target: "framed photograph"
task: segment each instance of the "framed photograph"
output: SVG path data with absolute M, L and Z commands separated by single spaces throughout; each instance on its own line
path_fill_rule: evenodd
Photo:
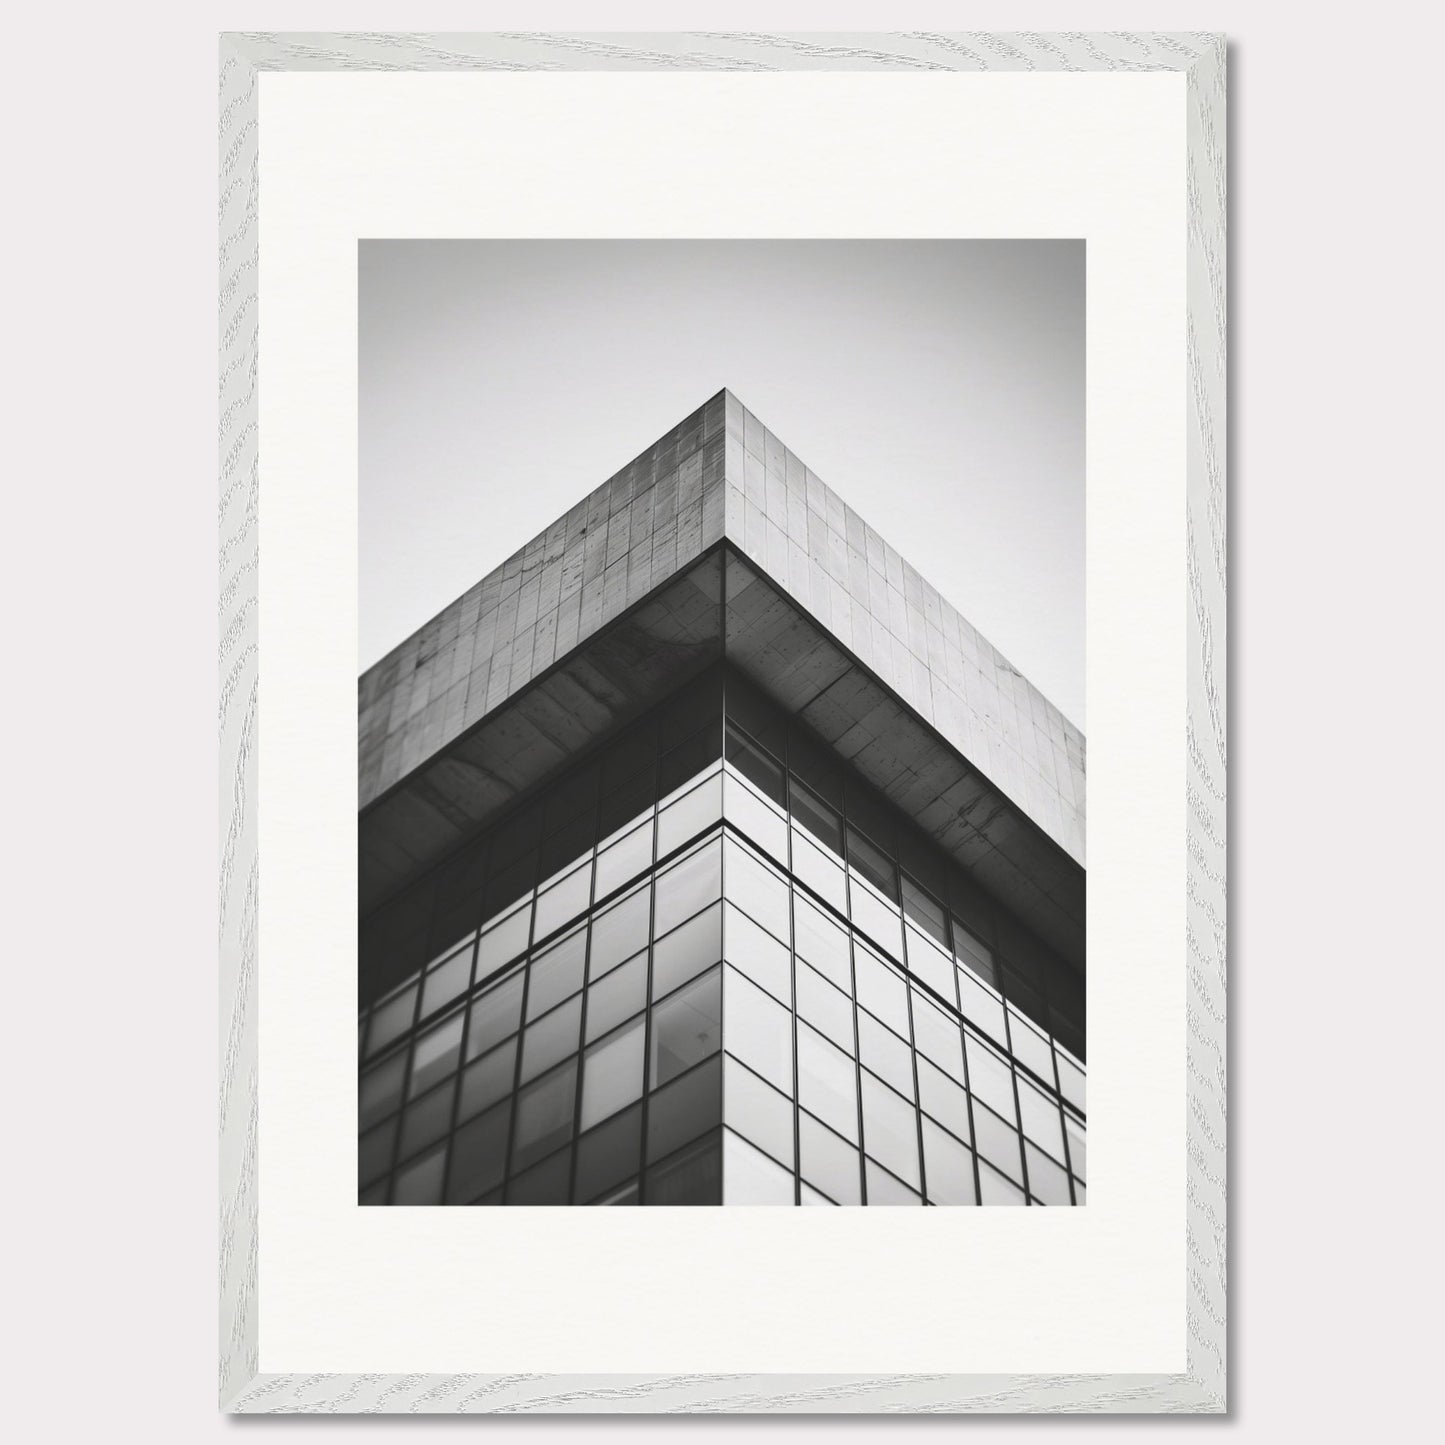
M 1219 35 L 622 35 L 223 35 L 220 66 L 221 1406 L 229 1412 L 1221 1412 L 1226 1408 L 1225 47 Z

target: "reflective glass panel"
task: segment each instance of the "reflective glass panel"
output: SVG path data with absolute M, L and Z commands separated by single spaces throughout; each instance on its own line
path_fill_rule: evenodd
M 1058 1105 L 1047 1097 L 1021 1075 L 1017 1082 L 1023 1132 L 1056 1159 L 1064 1159 L 1063 1131 L 1061 1113 Z
M 964 1080 L 961 1030 L 957 1021 L 914 990 L 912 995 L 914 1040 L 920 1052 L 961 1084 Z
M 856 1052 L 854 1040 L 854 1011 L 852 1001 L 805 964 L 800 964 L 796 972 L 796 999 L 798 1015 L 852 1056 Z
M 803 1181 L 799 1185 L 799 1201 L 802 1206 L 832 1206 L 836 1203 Z
M 361 1135 L 359 1141 L 358 1159 L 359 1183 L 363 1185 L 367 1184 L 390 1168 L 398 1126 L 397 1118 L 393 1117 L 385 1123 Z
M 906 928 L 908 956 L 907 960 L 910 971 L 942 997 L 945 1002 L 956 1006 L 955 978 L 956 970 L 952 957 L 940 949 L 923 933 L 910 925 Z
M 955 957 L 961 965 L 989 985 L 996 984 L 996 974 L 991 950 L 954 919 L 953 936 Z
M 1029 1191 L 1032 1196 L 1046 1205 L 1067 1206 L 1072 1203 L 1067 1175 L 1063 1168 L 1047 1157 L 1031 1143 L 1025 1143 L 1025 1150 Z
M 513 1170 L 524 1169 L 567 1141 L 572 1132 L 575 1103 L 577 1061 L 573 1059 L 551 1073 L 522 1089 L 517 1096 L 516 1105 L 515 1139 L 513 1145 Z
M 854 965 L 858 1003 L 904 1038 L 910 1037 L 907 988 L 903 978 L 864 947 L 860 946 L 855 949 Z
M 456 1068 L 459 1058 L 464 1014 L 457 1012 L 440 1024 L 418 1037 L 413 1049 L 412 1071 L 408 1089 L 408 1097 L 417 1097 Z
M 916 925 L 944 947 L 948 944 L 947 918 L 942 905 L 912 879 L 904 875 L 901 879 L 901 899 L 904 912 Z M 953 966 L 951 954 L 948 959 L 950 972 Z
M 725 905 L 724 930 L 724 957 L 787 1006 L 791 1008 L 792 990 L 791 961 L 787 947 L 738 909 Z
M 1055 1050 L 1060 1088 L 1064 1098 L 1082 1113 L 1086 1113 L 1086 1093 L 1084 1072 L 1061 1052 Z
M 862 1076 L 863 1142 L 865 1152 L 880 1162 L 892 1173 L 916 1189 L 920 1187 L 917 1116 L 913 1106 L 865 1071 Z
M 922 1205 L 923 1201 L 919 1195 L 908 1188 L 873 1161 L 865 1159 L 865 1169 L 867 1188 L 867 1204 L 872 1205 L 894 1206 L 903 1205 Z
M 999 1043 L 1004 1043 L 1004 1006 L 995 994 L 984 986 L 970 973 L 961 969 L 957 976 L 961 1013 Z
M 591 901 L 591 860 L 539 893 L 536 906 L 535 936 L 539 939 L 544 938 L 569 921 L 585 912 Z
M 657 827 L 657 853 L 662 858 L 719 820 L 722 815 L 721 775 L 715 775 L 659 809 Z
M 1066 1112 L 1064 1117 L 1068 1141 L 1070 1166 L 1074 1175 L 1081 1180 L 1087 1181 L 1086 1136 L 1084 1128 Z
M 1009 1034 L 1011 1050 L 1016 1060 L 1035 1073 L 1048 1086 L 1053 1086 L 1053 1052 L 1047 1039 L 1015 1010 L 1009 1009 Z
M 661 998 L 708 967 L 719 962 L 722 956 L 722 904 L 715 904 L 703 913 L 692 918 L 655 943 L 653 950 L 652 990 L 654 999 Z
M 922 1125 L 927 1198 L 933 1203 L 943 1205 L 973 1205 L 977 1202 L 971 1152 L 929 1119 L 923 1118 Z
M 607 974 L 588 990 L 586 1009 L 586 1035 L 589 1042 L 598 1038 L 642 1009 L 646 999 L 647 977 L 647 955 L 643 953 Z
M 841 857 L 843 850 L 843 833 L 841 820 L 837 812 L 810 789 L 794 778 L 792 782 L 791 810 L 796 821 L 810 836 L 828 849 L 835 857 Z
M 774 1000 L 737 972 L 728 967 L 724 972 L 724 1034 L 727 1050 L 791 1098 L 793 1093 L 792 1015 Z
M 653 1008 L 651 1022 L 651 1088 L 664 1084 L 720 1048 L 721 1018 L 721 969 L 715 970 L 683 987 Z
M 723 1130 L 723 1203 L 731 1205 L 794 1205 L 794 1175 L 730 1130 Z
M 753 842 L 780 862 L 787 861 L 787 824 L 782 814 L 765 802 L 745 783 L 737 777 L 729 775 L 724 780 L 724 816 Z
M 515 1080 L 516 1042 L 515 1038 L 465 1067 L 461 1079 L 458 1118 L 464 1120 L 510 1094 Z
M 688 855 L 656 876 L 656 913 L 654 933 L 659 938 L 718 899 L 721 894 L 720 848 L 717 841 L 712 841 Z
M 721 1155 L 721 1140 L 716 1135 L 656 1165 L 647 1172 L 645 1186 L 647 1203 L 651 1205 L 716 1205 L 722 1202 Z
M 740 907 L 782 941 L 788 942 L 790 918 L 788 886 L 782 877 L 729 838 L 726 842 L 724 862 L 728 900 Z
M 572 1150 L 565 1149 L 512 1180 L 508 1188 L 508 1203 L 519 1205 L 564 1205 L 569 1202 L 568 1197 Z
M 792 834 L 792 870 L 802 882 L 841 912 L 847 912 L 847 895 L 845 874 L 841 863 L 833 856 L 811 842 L 795 827 Z
M 581 998 L 576 997 L 527 1027 L 522 1037 L 522 1060 L 521 1077 L 523 1081 L 533 1078 L 579 1048 Z
M 965 1092 L 956 1082 L 934 1066 L 924 1057 L 917 1060 L 920 1100 L 923 1110 L 965 1142 L 971 1141 L 967 1098 Z
M 858 1138 L 858 1102 L 856 1069 L 851 1059 L 806 1025 L 800 1023 L 798 1030 L 798 1102 L 843 1136 L 856 1143 Z
M 591 1046 L 584 1055 L 580 1128 L 586 1130 L 641 1097 L 643 1090 L 643 1062 L 644 1040 L 643 1018 L 639 1017 L 608 1037 Z
M 995 1170 L 987 1162 L 979 1161 L 979 1182 L 981 1202 L 986 1205 L 1026 1205 L 1026 1200 L 1023 1190 Z
M 798 957 L 809 963 L 836 986 L 848 994 L 852 992 L 852 974 L 847 933 L 810 902 L 795 893 L 794 900 L 794 947 Z
M 467 1058 L 475 1058 L 515 1032 L 520 1024 L 526 970 L 519 969 L 477 999 L 471 1006 L 466 1047 Z
M 534 1020 L 577 992 L 582 987 L 585 968 L 587 933 L 583 926 L 532 960 L 527 991 L 526 1015 L 529 1021 Z
M 650 1095 L 648 1102 L 648 1158 L 656 1161 L 708 1129 L 715 1129 L 721 1121 L 721 1072 L 719 1060 L 715 1057 Z
M 477 979 L 484 978 L 523 952 L 530 942 L 531 908 L 530 901 L 482 934 L 479 945 L 477 968 Z
M 590 977 L 595 980 L 620 963 L 646 947 L 649 940 L 651 902 L 651 888 L 644 886 L 597 915 L 593 920 L 590 959 Z
M 806 1114 L 799 1114 L 799 1136 L 802 1178 L 839 1204 L 861 1204 L 860 1156 L 856 1149 Z
M 494 1107 L 457 1130 L 452 1143 L 452 1168 L 447 1192 L 448 1202 L 466 1204 L 500 1184 L 505 1171 L 507 1138 L 511 1106 L 509 1100 Z
M 397 995 L 377 1006 L 371 1017 L 367 1045 L 368 1055 L 374 1055 L 403 1035 L 412 1026 L 417 1002 L 417 987 L 414 983 Z
M 857 1018 L 860 1061 L 868 1068 L 910 1099 L 914 1097 L 914 1063 L 913 1052 L 908 1045 L 864 1011 L 858 1011 Z
M 641 1165 L 641 1106 L 636 1105 L 582 1136 L 577 1145 L 576 1197 L 580 1203 L 590 1202 L 638 1173 Z
M 602 899 L 649 867 L 653 858 L 652 843 L 653 824 L 650 815 L 645 823 L 633 829 L 603 849 L 599 850 L 596 866 L 595 892 L 598 899 Z
M 364 1130 L 393 1112 L 400 1104 L 406 1061 L 405 1050 L 362 1075 L 359 1088 L 359 1129 Z
M 447 1083 L 409 1104 L 403 1117 L 399 1157 L 406 1158 L 439 1139 L 450 1130 L 455 1090 L 451 1083 Z
M 882 900 L 855 876 L 850 887 L 850 910 L 852 919 L 860 930 L 892 957 L 900 960 L 903 956 L 901 917 L 892 906 Z
M 968 1072 L 968 1083 L 972 1092 L 986 1103 L 1012 1125 L 1017 1122 L 1012 1086 L 1012 1072 L 1003 1058 L 972 1034 L 966 1034 Z
M 724 1121 L 782 1163 L 790 1166 L 794 1156 L 794 1113 L 791 1101 L 732 1058 L 724 1056 Z
M 440 1203 L 447 1151 L 444 1144 L 400 1171 L 394 1184 L 392 1202 L 398 1205 L 430 1205 Z
M 973 1114 L 975 1129 L 975 1142 L 979 1155 L 1016 1180 L 1021 1180 L 1020 1141 L 1018 1133 L 978 1100 L 975 1100 Z
M 467 989 L 470 982 L 473 950 L 470 942 L 466 947 L 434 967 L 424 979 L 421 1015 L 425 1017 L 451 1002 Z

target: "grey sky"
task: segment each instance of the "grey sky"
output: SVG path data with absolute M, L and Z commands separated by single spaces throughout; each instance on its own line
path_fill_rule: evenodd
M 360 661 L 369 666 L 717 391 L 726 386 L 907 559 L 1075 723 L 1084 727 L 1084 245 L 1073 241 L 462 241 L 363 241 L 360 252 Z

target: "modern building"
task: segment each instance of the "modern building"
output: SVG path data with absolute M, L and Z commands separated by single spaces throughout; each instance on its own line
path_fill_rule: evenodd
M 1083 1204 L 1085 1199 L 1085 753 L 1083 736 L 860 518 L 729 393 L 719 393 L 360 678 L 360 1202 L 364 1204 Z

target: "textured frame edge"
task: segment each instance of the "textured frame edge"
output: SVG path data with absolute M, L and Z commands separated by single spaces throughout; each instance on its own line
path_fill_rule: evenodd
M 1221 1413 L 1226 1409 L 1226 325 L 1225 37 L 1216 34 L 222 34 L 219 69 L 218 330 L 219 858 L 219 1406 L 230 1413 Z M 260 1374 L 257 1299 L 258 73 L 263 70 L 714 69 L 1167 70 L 1186 73 L 1187 157 L 1187 1369 L 1178 1375 L 594 1375 Z

